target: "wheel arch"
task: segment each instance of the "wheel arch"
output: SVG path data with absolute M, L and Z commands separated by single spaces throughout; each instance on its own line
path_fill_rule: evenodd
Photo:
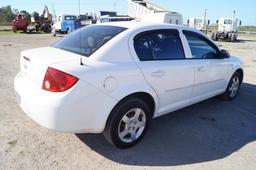
M 116 104 L 120 104 L 118 103 L 126 100 L 130 98 L 138 98 L 144 101 L 148 106 L 152 114 L 152 118 L 154 116 L 156 105 L 156 103 L 152 95 L 146 92 L 137 92 L 130 94 L 126 96 Z
M 243 82 L 244 74 L 244 70 L 243 72 L 242 68 L 240 68 L 236 69 L 236 71 L 234 73 L 238 72 L 241 76 L 241 82 Z
M 128 94 L 122 98 L 122 99 L 118 101 L 112 109 L 110 113 L 107 118 L 106 123 L 105 121 L 105 126 L 104 130 L 106 128 L 107 124 L 111 118 L 112 115 L 115 109 L 117 109 L 118 106 L 123 103 L 130 98 L 138 98 L 144 101 L 145 101 L 149 108 L 151 112 L 152 116 L 152 118 L 153 118 L 156 112 L 157 104 L 157 102 L 155 98 L 150 93 L 143 91 L 137 91 L 139 92 L 134 92 L 130 94 Z

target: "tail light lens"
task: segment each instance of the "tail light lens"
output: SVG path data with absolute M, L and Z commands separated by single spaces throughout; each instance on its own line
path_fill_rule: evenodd
M 48 68 L 45 74 L 45 76 L 43 82 L 42 89 L 53 92 L 62 92 L 67 90 L 73 86 L 75 85 L 78 80 L 79 79 L 69 74 L 53 68 L 49 67 Z

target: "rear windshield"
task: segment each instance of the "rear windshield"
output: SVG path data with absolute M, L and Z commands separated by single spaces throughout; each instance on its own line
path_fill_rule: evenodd
M 111 39 L 117 35 L 125 30 L 126 30 L 126 28 L 113 26 L 99 25 L 90 25 L 92 26 L 87 26 L 80 29 L 72 33 L 54 44 L 51 46 L 53 47 L 61 49 L 79 54 L 88 57 L 106 43 Z

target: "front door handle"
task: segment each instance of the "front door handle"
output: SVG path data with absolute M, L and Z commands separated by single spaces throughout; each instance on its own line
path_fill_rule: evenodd
M 202 72 L 206 71 L 206 66 L 201 66 L 196 69 L 200 72 Z
M 151 75 L 153 77 L 161 78 L 162 77 L 167 73 L 161 70 L 157 70 L 159 71 L 152 72 Z

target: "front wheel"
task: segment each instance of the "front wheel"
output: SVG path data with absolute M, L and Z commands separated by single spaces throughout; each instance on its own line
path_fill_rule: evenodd
M 70 28 L 66 31 L 68 35 L 69 34 L 72 32 L 72 29 Z
M 231 100 L 235 99 L 235 98 L 237 95 L 240 89 L 240 88 L 242 81 L 242 77 L 241 73 L 237 72 L 235 72 L 233 76 L 232 76 L 227 88 L 226 87 L 226 91 L 221 95 L 222 99 L 227 100 Z
M 56 37 L 56 29 L 54 28 L 52 28 L 51 33 L 53 37 Z
M 145 134 L 150 122 L 151 118 L 151 112 L 149 108 L 145 102 L 143 100 L 135 98 L 130 98 L 118 104 L 112 111 L 110 116 L 103 134 L 108 142 L 119 148 L 128 148 L 133 146 L 139 142 L 143 137 Z

